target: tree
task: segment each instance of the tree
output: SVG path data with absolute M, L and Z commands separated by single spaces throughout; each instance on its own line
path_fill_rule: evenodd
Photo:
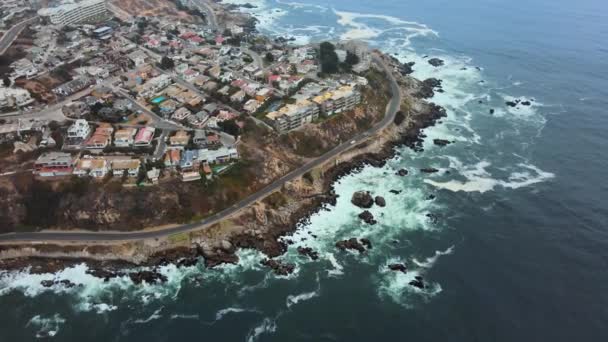
M 236 137 L 240 134 L 240 126 L 238 126 L 236 122 L 233 118 L 232 120 L 226 120 L 219 122 L 218 121 L 218 125 L 224 132 Z
M 345 59 L 345 63 L 349 64 L 351 66 L 358 64 L 360 60 L 359 61 L 359 57 L 355 54 L 348 51 Z
M 4 87 L 9 87 L 11 85 L 11 81 L 9 77 L 6 75 L 4 75 L 3 78 L 2 77 Z
M 267 53 L 266 54 L 264 58 L 267 63 L 271 63 L 275 60 L 273 55 L 271 55 L 273 54 L 269 52 Z
M 320 44 L 319 56 L 321 65 L 321 69 L 323 73 L 330 74 L 337 73 L 339 70 L 339 60 L 337 55 L 335 51 L 335 46 L 328 42 L 324 42 Z
M 174 68 L 174 61 L 170 58 L 166 56 L 163 56 L 160 63 L 160 67 L 165 70 Z

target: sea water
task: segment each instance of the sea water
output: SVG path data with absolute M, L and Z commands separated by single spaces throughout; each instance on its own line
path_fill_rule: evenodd
M 296 243 L 280 259 L 297 264 L 295 273 L 287 277 L 276 277 L 258 263 L 264 256 L 254 251 L 239 251 L 240 263 L 207 270 L 201 265 L 179 269 L 171 265 L 160 268 L 169 281 L 165 284 L 136 286 L 126 277 L 113 279 L 106 283 L 87 274 L 84 263 L 54 274 L 31 275 L 27 272 L 0 272 L 0 341 L 56 340 L 127 341 L 221 340 L 226 341 L 359 341 L 382 340 L 469 341 L 600 341 L 608 338 L 607 284 L 608 236 L 608 183 L 606 177 L 608 54 L 608 5 L 601 0 L 425 1 L 309 1 L 304 3 L 267 0 L 249 2 L 257 8 L 245 9 L 257 18 L 262 33 L 295 38 L 297 43 L 342 39 L 362 39 L 405 62 L 415 62 L 413 75 L 421 79 L 432 77 L 442 79 L 444 91 L 430 100 L 446 108 L 448 115 L 440 124 L 425 131 L 424 152 L 416 153 L 402 146 L 383 168 L 366 167 L 336 181 L 337 204 L 317 213 L 290 238 Z M 370 209 L 379 224 L 370 227 L 356 218 L 360 210 L 350 203 L 350 195 L 361 189 L 386 198 L 387 206 Z M 374 247 L 366 254 L 342 252 L 334 247 L 336 241 L 353 237 L 370 239 Z M 297 254 L 297 246 L 310 247 L 319 252 L 319 260 L 312 261 Z M 40 281 L 70 279 L 77 287 L 41 287 Z M 391 263 L 406 263 L 408 273 L 388 271 Z M 408 285 L 417 276 L 422 276 L 427 286 L 423 290 Z M 531 101 L 531 106 L 508 107 L 506 101 Z M 443 148 L 432 144 L 436 138 L 455 142 Z M 446 63 L 434 68 L 427 61 L 435 56 Z M 425 175 L 419 169 L 434 166 L 440 172 Z M 403 178 L 394 173 L 403 167 L 411 172 Z

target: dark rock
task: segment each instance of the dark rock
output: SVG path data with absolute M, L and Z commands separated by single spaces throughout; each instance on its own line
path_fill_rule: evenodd
M 428 196 L 427 199 L 429 200 L 433 200 L 437 197 L 436 196 L 432 194 Z
M 72 288 L 76 286 L 76 284 L 67 279 L 63 279 L 63 280 L 56 282 L 57 283 L 62 285 L 67 288 Z
M 404 273 L 408 272 L 407 271 L 407 268 L 405 264 L 401 263 L 395 263 L 397 264 L 392 264 L 388 265 L 388 268 L 393 271 L 398 271 Z
M 56 283 L 52 280 L 44 280 L 39 283 L 44 287 L 51 287 Z
M 361 238 L 360 240 L 361 244 L 367 248 L 368 249 L 372 249 L 372 245 L 370 240 L 366 238 Z
M 358 191 L 353 194 L 353 195 L 351 199 L 351 203 L 361 208 L 370 208 L 372 207 L 374 202 L 372 197 L 370 193 L 368 192 L 362 191 Z
M 381 207 L 385 207 L 386 205 L 386 200 L 381 196 L 376 196 L 375 199 L 375 204 Z
M 422 277 L 420 276 L 416 276 L 415 279 L 409 282 L 409 285 L 413 286 L 420 289 L 424 289 L 425 287 L 425 285 Z
M 436 223 L 438 220 L 438 216 L 432 213 L 427 213 L 426 216 L 432 223 Z
M 191 257 L 188 257 L 180 259 L 176 262 L 176 266 L 179 267 L 188 267 L 195 266 L 198 262 L 198 258 Z
M 531 102 L 529 101 L 522 101 L 521 104 L 525 106 L 530 106 L 531 104 Z
M 490 109 L 489 112 L 490 114 L 494 114 L 495 112 L 495 110 L 494 109 Z
M 445 146 L 450 144 L 452 143 L 448 140 L 442 139 L 434 139 L 433 142 L 435 145 L 440 146 Z
M 424 168 L 420 169 L 421 172 L 426 173 L 435 173 L 439 171 L 438 169 L 434 168 Z
M 404 169 L 401 169 L 397 171 L 397 175 L 401 176 L 405 176 L 408 175 L 409 171 L 408 173 L 408 170 Z
M 86 273 L 94 276 L 95 277 L 100 278 L 104 280 L 104 282 L 108 282 L 110 279 L 123 276 L 125 274 L 121 272 L 117 272 L 109 269 L 103 269 L 95 268 L 93 269 L 87 269 Z
M 444 61 L 438 58 L 431 58 L 433 59 L 429 59 L 428 62 L 429 64 L 435 67 L 443 66 L 444 65 Z
M 403 191 L 397 190 L 393 190 L 395 189 L 388 191 L 393 194 L 397 194 L 396 195 L 401 193 Z
M 297 251 L 300 255 L 308 256 L 308 257 L 313 260 L 317 260 L 318 258 L 318 252 L 314 251 L 312 248 L 308 247 L 299 247 L 298 246 Z
M 374 216 L 368 211 L 366 210 L 364 211 L 357 216 L 366 223 L 371 225 L 375 225 L 377 222 L 374 218 Z
M 357 238 L 350 238 L 352 239 L 338 241 L 336 244 L 336 247 L 341 250 L 355 250 L 359 252 L 360 253 L 364 253 L 366 250 L 363 244 L 356 239 Z
M 413 95 L 418 98 L 425 99 L 430 98 L 434 96 L 434 92 L 436 88 L 441 89 L 441 87 L 442 81 L 438 79 L 434 78 L 430 78 L 421 82 L 418 91 Z
M 167 277 L 155 271 L 144 270 L 139 272 L 129 273 L 130 279 L 136 284 L 141 284 L 144 282 L 148 284 L 163 283 L 167 281 Z
M 510 107 L 516 107 L 520 102 L 520 100 L 517 100 L 513 101 L 509 101 L 505 102 L 506 105 Z
M 266 259 L 261 261 L 261 264 L 268 267 L 272 269 L 276 275 L 278 275 L 285 276 L 290 274 L 293 273 L 294 269 L 295 269 L 295 265 L 291 264 L 284 264 L 276 260 L 272 259 Z

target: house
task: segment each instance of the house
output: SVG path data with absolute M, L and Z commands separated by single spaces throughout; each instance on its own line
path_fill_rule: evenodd
M 198 157 L 198 151 L 196 150 L 186 150 L 182 153 L 179 165 L 182 171 L 186 171 L 197 170 L 199 166 Z
M 157 184 L 160 176 L 160 170 L 156 168 L 152 168 L 151 170 L 147 171 L 146 175 L 149 181 L 153 184 Z
M 80 76 L 53 89 L 53 92 L 58 95 L 67 96 L 71 95 L 86 88 L 94 83 L 92 79 L 86 76 Z
M 182 172 L 181 177 L 183 182 L 186 182 L 199 180 L 202 178 L 200 172 L 196 171 L 189 171 L 187 172 Z
M 257 110 L 260 106 L 260 102 L 259 102 L 255 99 L 250 99 L 243 105 L 243 109 L 247 112 L 249 113 L 253 113 L 257 111 Z
M 235 159 L 239 159 L 238 151 L 233 147 L 221 147 L 215 150 L 207 149 L 202 149 L 198 150 L 198 161 L 201 163 L 215 164 L 216 163 L 225 163 Z
M 146 146 L 150 146 L 151 143 L 154 137 L 155 129 L 152 127 L 143 127 L 145 128 L 140 128 L 135 137 L 133 145 L 139 147 Z
M 185 119 L 191 115 L 192 114 L 187 108 L 183 107 L 181 107 L 175 111 L 171 117 L 174 120 L 181 121 Z
M 91 177 L 100 178 L 105 176 L 110 170 L 108 161 L 103 157 L 96 157 L 86 156 L 78 160 L 74 169 L 73 174 L 81 177 L 83 176 L 90 175 Z
M 165 166 L 170 168 L 175 167 L 180 164 L 179 163 L 181 158 L 181 150 L 177 149 L 169 149 L 165 154 L 164 160 L 164 164 Z
M 146 62 L 147 57 L 146 53 L 141 50 L 135 50 L 128 55 L 129 60 L 131 60 L 135 66 L 136 67 L 143 66 Z
M 240 90 L 230 96 L 230 101 L 236 103 L 241 103 L 245 100 L 246 94 L 243 90 Z
M 132 146 L 134 142 L 134 138 L 137 131 L 137 129 L 135 128 L 123 128 L 125 129 L 120 129 L 115 132 L 114 137 L 114 145 L 117 147 L 127 147 Z
M 193 143 L 200 147 L 210 149 L 216 149 L 222 146 L 219 135 L 213 133 L 209 133 L 202 131 L 196 131 L 193 139 Z
M 45 152 L 34 162 L 34 169 L 33 173 L 43 177 L 47 177 L 68 175 L 72 173 L 74 165 L 76 161 L 69 153 L 57 152 Z
M 103 149 L 109 145 L 111 141 L 112 134 L 115 129 L 109 124 L 101 124 L 96 129 L 91 137 L 84 144 L 85 148 L 90 149 Z
M 91 133 L 91 129 L 87 121 L 82 119 L 78 119 L 68 128 L 67 133 L 67 138 L 71 139 L 83 141 L 88 138 L 89 134 Z
M 81 101 L 77 101 L 66 104 L 62 107 L 62 111 L 65 116 L 71 118 L 80 118 L 85 115 L 89 114 L 90 112 L 89 106 L 85 103 Z
M 130 177 L 137 177 L 141 166 L 141 161 L 138 159 L 116 159 L 111 161 L 111 165 L 113 176 L 122 176 L 126 173 Z
M 177 131 L 174 135 L 169 138 L 169 143 L 170 147 L 173 147 L 182 148 L 188 144 L 190 139 L 190 135 L 185 131 L 181 130 Z

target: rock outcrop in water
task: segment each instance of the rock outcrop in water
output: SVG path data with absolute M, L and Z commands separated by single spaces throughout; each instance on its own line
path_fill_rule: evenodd
M 433 142 L 435 145 L 440 146 L 446 146 L 452 143 L 451 141 L 443 139 L 434 139 Z
M 374 218 L 373 214 L 367 210 L 364 211 L 357 216 L 366 223 L 371 225 L 375 225 L 377 222 Z
M 431 174 L 431 173 L 435 173 L 439 172 L 439 170 L 435 168 L 429 167 L 431 168 L 424 168 L 420 169 L 421 172 Z
M 418 91 L 413 95 L 416 97 L 421 99 L 425 99 L 433 97 L 435 91 L 443 92 L 442 85 L 442 81 L 438 79 L 434 78 L 430 78 L 421 82 L 421 85 Z
M 408 175 L 408 170 L 401 168 L 403 169 L 398 170 L 396 174 L 403 177 L 404 176 Z
M 311 248 L 309 247 L 299 247 L 298 246 L 297 251 L 300 255 L 307 256 L 312 260 L 317 260 L 319 256 L 318 253 Z
M 366 252 L 366 246 L 367 246 L 369 250 L 371 247 L 371 243 L 366 239 L 357 240 L 356 238 L 349 238 L 351 239 L 338 241 L 336 244 L 336 247 L 341 250 L 355 250 L 362 254 Z
M 150 284 L 163 283 L 167 281 L 167 277 L 154 270 L 145 270 L 128 274 L 132 282 L 136 284 L 140 284 L 144 283 Z
M 444 65 L 444 61 L 442 59 L 436 58 L 432 58 L 428 60 L 428 62 L 429 64 L 435 67 L 439 67 Z
M 375 204 L 380 207 L 385 207 L 386 205 L 386 201 L 384 197 L 380 196 L 376 196 L 374 200 Z
M 279 261 L 272 259 L 265 259 L 261 261 L 261 264 L 268 267 L 272 269 L 276 275 L 278 275 L 285 276 L 290 274 L 293 273 L 294 269 L 295 269 L 295 265 L 289 263 L 285 264 Z
M 374 200 L 370 193 L 366 191 L 358 191 L 353 194 L 353 195 L 351 199 L 351 203 L 361 208 L 365 208 L 367 209 L 372 207 L 374 203 Z
M 407 268 L 405 264 L 401 263 L 395 263 L 393 264 L 389 264 L 388 267 L 390 270 L 405 273 L 407 272 Z
M 422 277 L 420 276 L 416 276 L 415 279 L 409 282 L 409 285 L 413 286 L 420 289 L 424 289 L 425 287 L 425 285 Z

